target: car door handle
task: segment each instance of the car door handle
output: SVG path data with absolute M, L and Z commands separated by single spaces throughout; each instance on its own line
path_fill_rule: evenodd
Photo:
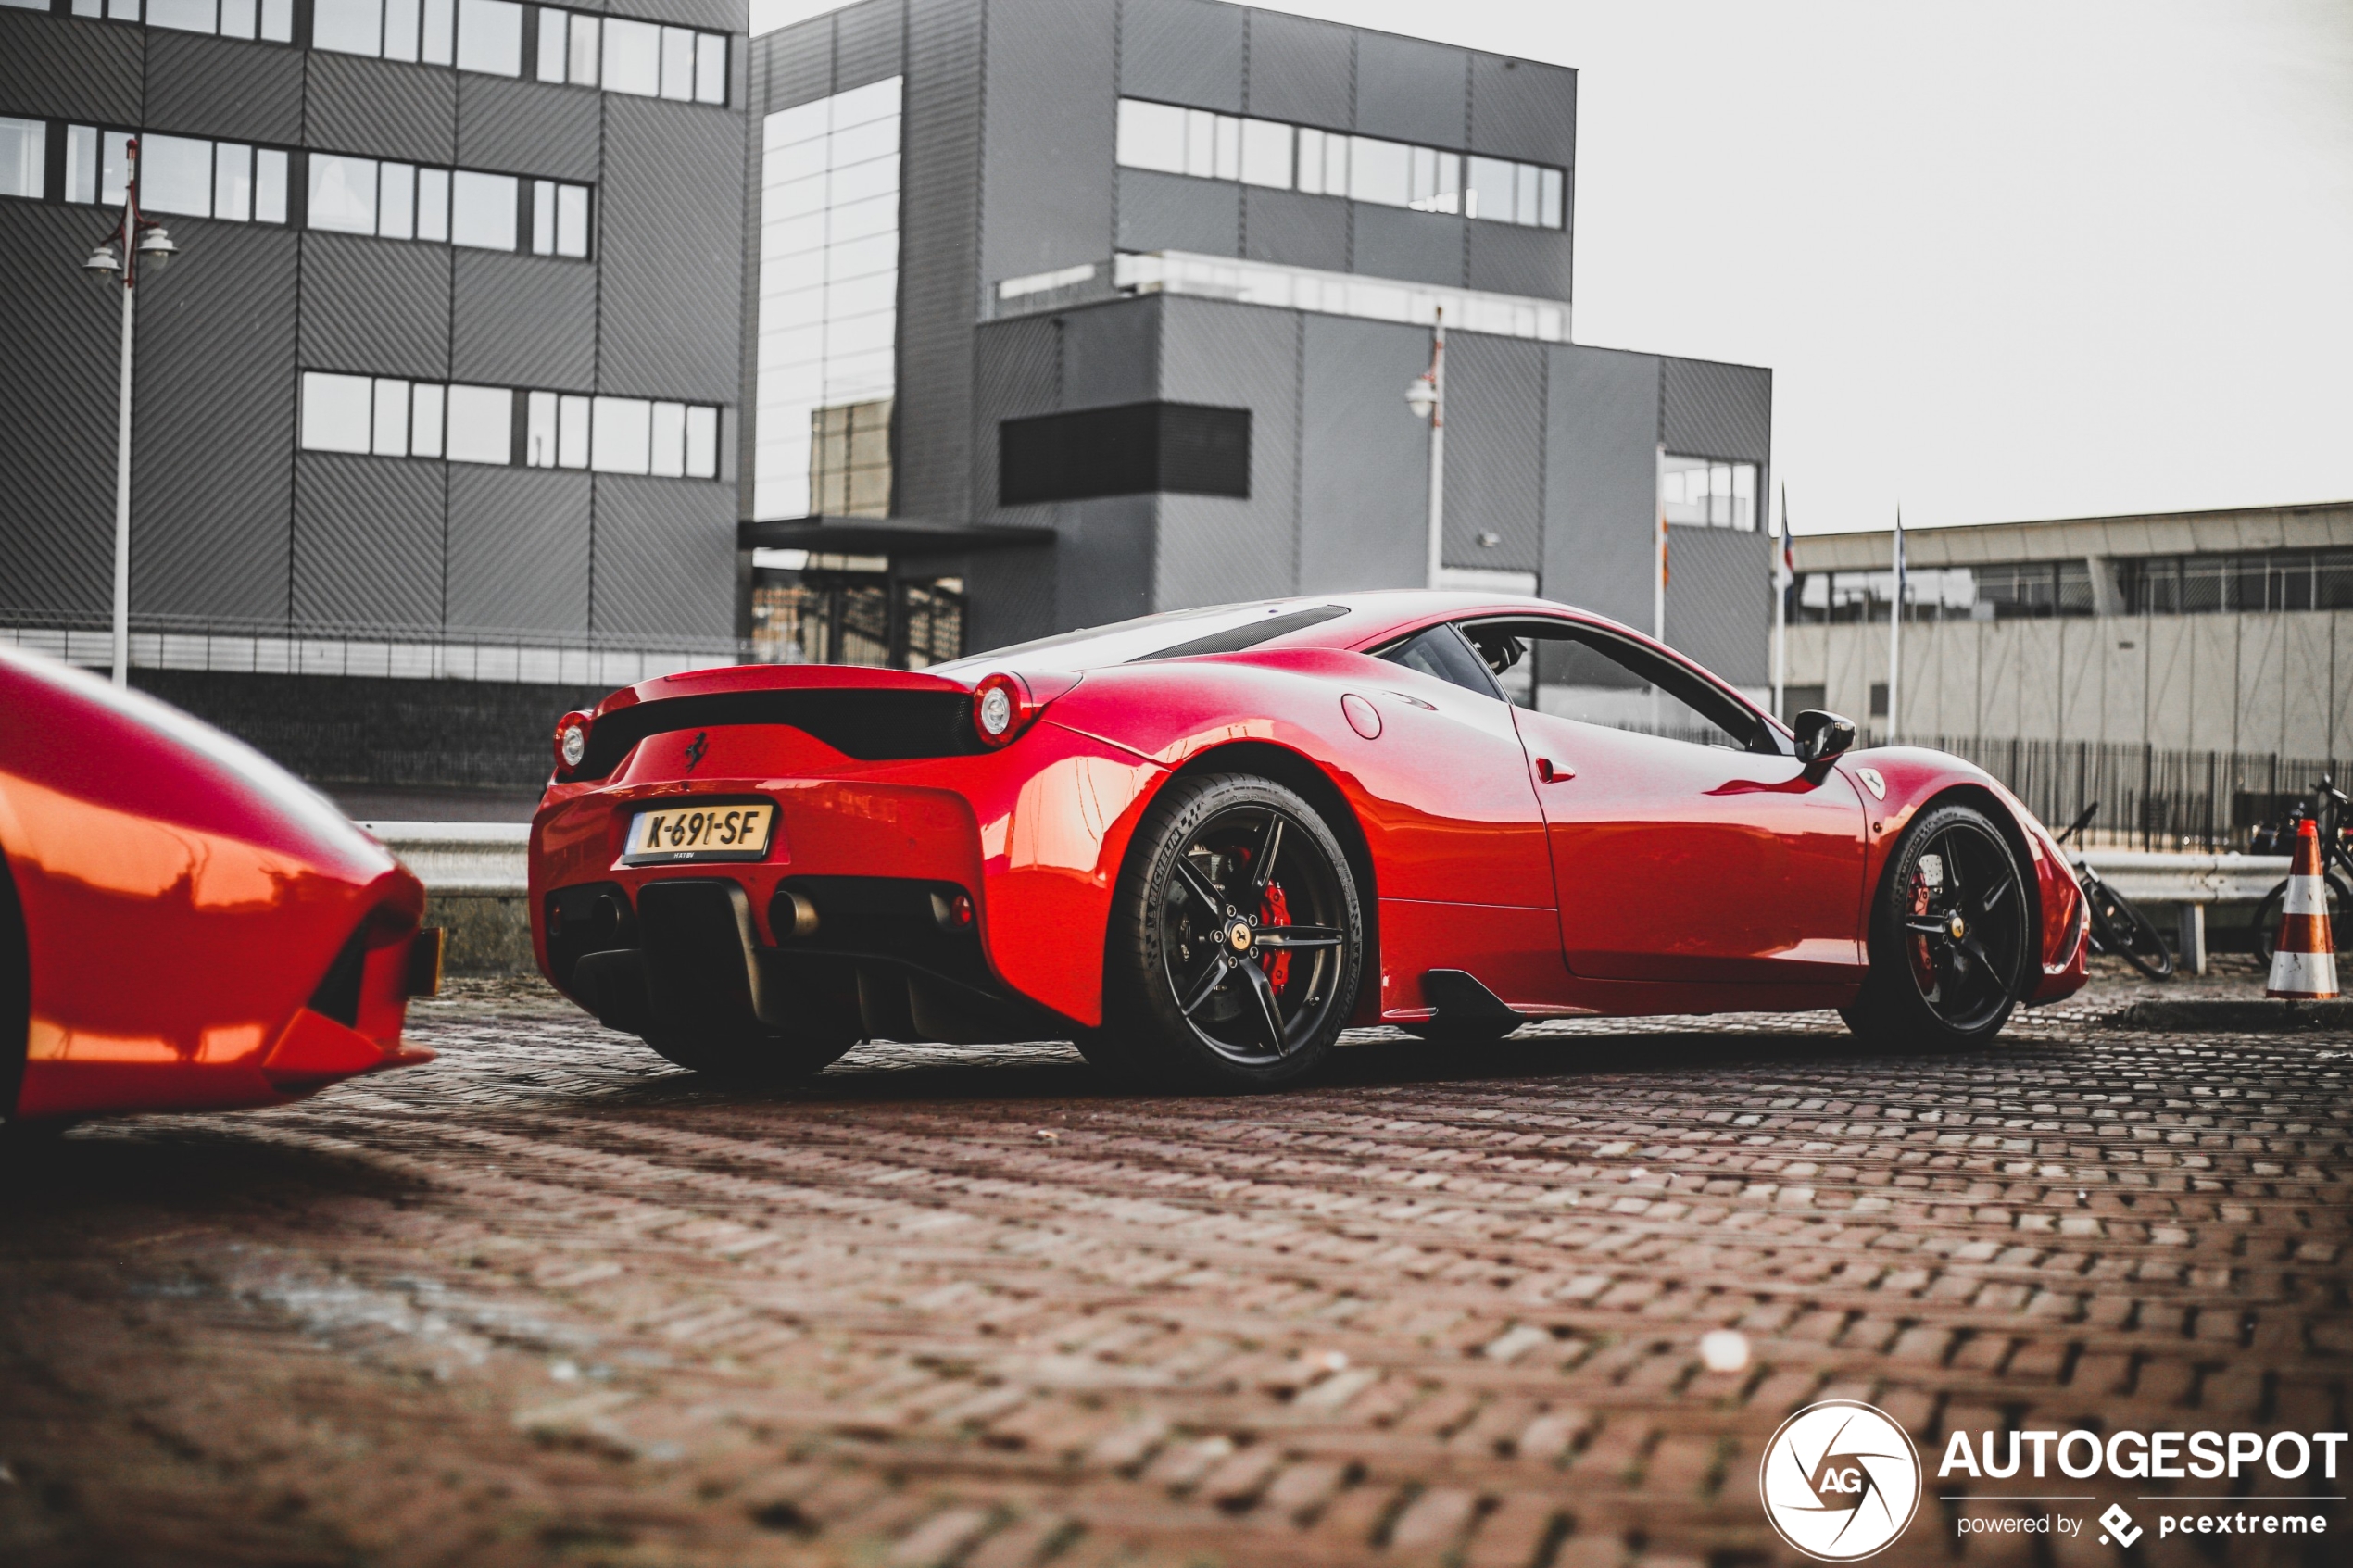
M 1572 766 L 1544 758 L 1540 758 L 1535 761 L 1540 780 L 1546 783 L 1562 782 L 1573 779 L 1576 775 L 1576 771 Z

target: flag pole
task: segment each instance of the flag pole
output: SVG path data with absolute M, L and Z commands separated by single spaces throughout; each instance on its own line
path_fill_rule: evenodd
M 1656 448 L 1654 480 L 1655 512 L 1656 522 L 1654 571 L 1653 638 L 1664 645 L 1667 593 L 1669 569 L 1667 521 L 1665 493 L 1666 448 L 1662 443 Z M 1650 688 L 1652 730 L 1656 733 L 1664 723 L 1664 706 L 1657 686 Z
M 1785 722 L 1791 719 L 1786 709 L 1786 654 L 1787 602 L 1793 575 L 1785 483 L 1781 487 L 1780 537 L 1774 575 L 1775 586 L 1774 644 L 1772 693 L 1774 714 Z
M 1896 734 L 1899 715 L 1900 650 L 1900 626 L 1906 580 L 1906 558 L 1900 503 L 1896 512 L 1893 548 L 1894 584 L 1891 604 L 1891 624 L 1889 648 L 1886 743 L 1892 744 Z

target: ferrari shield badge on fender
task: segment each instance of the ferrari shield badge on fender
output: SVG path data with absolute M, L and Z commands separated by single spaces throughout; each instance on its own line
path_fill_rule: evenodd
M 1886 797 L 1886 785 L 1883 777 L 1875 770 L 1866 767 L 1856 768 L 1856 774 L 1869 790 L 1875 798 L 1883 801 Z

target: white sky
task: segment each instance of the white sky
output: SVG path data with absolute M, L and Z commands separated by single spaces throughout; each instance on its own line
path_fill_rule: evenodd
M 1573 66 L 1580 71 L 1574 333 L 1577 341 L 1766 365 L 1776 370 L 1774 457 L 1799 533 L 1887 527 L 1899 500 L 1910 526 L 2353 498 L 2353 5 L 2344 0 L 1991 0 L 1931 5 L 1858 0 L 1290 0 L 1269 7 Z M 809 0 L 750 0 L 755 31 L 836 7 Z

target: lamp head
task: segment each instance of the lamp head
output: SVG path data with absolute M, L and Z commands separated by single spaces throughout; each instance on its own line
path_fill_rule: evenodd
M 157 225 L 143 230 L 136 246 L 136 256 L 142 272 L 159 273 L 180 250 L 164 227 Z
M 113 284 L 120 281 L 121 270 L 114 246 L 110 242 L 96 245 L 83 265 L 85 275 L 102 285 Z
M 1416 418 L 1428 419 L 1435 408 L 1436 393 L 1431 379 L 1427 375 L 1416 377 L 1410 382 L 1403 395 Z

